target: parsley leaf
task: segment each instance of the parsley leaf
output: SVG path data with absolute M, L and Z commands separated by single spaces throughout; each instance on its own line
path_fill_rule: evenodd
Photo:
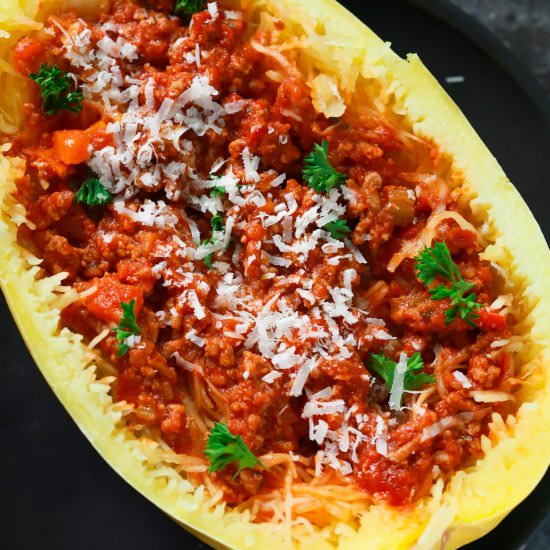
M 466 294 L 474 288 L 474 284 L 464 280 L 457 266 L 452 259 L 449 249 L 445 242 L 436 242 L 433 247 L 425 247 L 415 259 L 415 267 L 418 278 L 427 288 L 438 276 L 447 279 L 452 283 L 450 287 L 440 284 L 429 290 L 432 300 L 450 299 L 451 306 L 446 312 L 446 322 L 449 323 L 458 317 L 464 320 L 470 325 L 475 327 L 475 320 L 478 316 L 477 310 L 481 308 L 481 304 L 477 303 L 475 293 Z
M 409 390 L 417 390 L 428 384 L 435 383 L 436 381 L 435 376 L 423 372 L 423 359 L 418 351 L 407 360 L 407 369 L 404 378 L 404 389 Z
M 416 263 L 416 268 L 419 280 L 427 286 L 432 283 L 437 276 L 441 276 L 450 280 L 454 280 L 456 278 L 460 278 L 460 273 L 456 265 L 453 261 L 449 250 L 445 242 L 436 242 L 432 248 L 426 246 L 415 259 Z
M 214 187 L 213 187 L 210 193 L 210 196 L 214 198 L 223 196 L 226 192 L 225 188 L 222 186 L 216 186 Z
M 85 180 L 73 197 L 73 202 L 83 204 L 90 206 L 103 206 L 113 201 L 113 196 L 101 183 L 97 177 L 90 177 Z
M 320 193 L 327 192 L 334 188 L 342 185 L 348 177 L 346 175 L 335 170 L 328 160 L 328 141 L 323 141 L 321 145 L 315 144 L 312 152 L 305 158 L 303 172 L 303 178 L 309 187 Z
M 340 240 L 344 238 L 346 234 L 350 232 L 351 230 L 348 225 L 346 221 L 341 219 L 327 223 L 323 228 L 328 231 L 334 239 L 338 239 Z
M 175 0 L 173 11 L 175 15 L 182 17 L 188 17 L 200 11 L 204 8 L 204 0 Z
M 224 231 L 225 226 L 222 214 L 218 213 L 211 218 L 211 226 L 213 232 L 220 232 Z M 210 252 L 203 260 L 205 264 L 208 269 L 214 269 L 212 261 L 214 256 L 214 252 Z M 204 240 L 199 244 L 202 246 L 214 243 L 216 239 L 213 235 L 208 239 Z
M 259 459 L 249 450 L 241 436 L 236 436 L 231 433 L 225 422 L 219 422 L 214 425 L 209 435 L 205 451 L 205 455 L 210 462 L 209 473 L 218 471 L 233 463 L 238 463 L 238 468 L 234 478 L 245 468 L 252 468 L 258 465 L 264 467 Z
M 394 374 L 396 366 L 396 363 L 382 354 L 372 354 L 370 360 L 368 364 L 369 368 L 381 377 L 384 381 L 389 389 L 392 387 Z
M 134 309 L 136 300 L 133 299 L 128 303 L 121 302 L 120 305 L 122 309 L 122 316 L 120 321 L 115 330 L 116 334 L 116 338 L 119 342 L 117 348 L 119 357 L 123 356 L 128 352 L 130 348 L 125 342 L 126 338 L 132 335 L 140 335 L 140 328 L 136 320 Z
M 213 253 L 209 253 L 203 260 L 205 265 L 208 269 L 214 269 L 212 261 L 213 259 Z
M 423 372 L 423 361 L 420 353 L 417 352 L 407 359 L 407 366 L 404 377 L 404 390 L 415 390 L 419 389 L 425 385 L 430 384 L 435 382 L 435 376 L 427 374 Z M 391 390 L 393 383 L 394 376 L 397 363 L 381 354 L 372 354 L 368 366 L 378 375 L 383 379 L 389 389 Z
M 74 113 L 78 113 L 82 108 L 82 92 L 76 89 L 70 90 L 75 86 L 70 80 L 68 74 L 64 73 L 55 65 L 41 64 L 38 74 L 32 73 L 29 76 L 41 87 L 42 107 L 43 112 L 47 115 L 52 115 L 61 110 L 65 110 Z
M 212 230 L 216 232 L 220 232 L 224 230 L 224 223 L 223 216 L 219 213 L 218 213 L 211 218 L 211 224 Z

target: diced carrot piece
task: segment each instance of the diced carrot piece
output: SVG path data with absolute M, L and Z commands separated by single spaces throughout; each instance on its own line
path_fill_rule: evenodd
M 61 130 L 53 133 L 53 146 L 54 152 L 58 159 L 67 165 L 73 165 L 82 163 L 88 160 L 91 156 L 90 147 L 90 140 L 88 135 L 85 131 L 79 130 Z
M 47 177 L 54 177 L 65 178 L 70 174 L 72 169 L 66 164 L 59 159 L 53 148 L 44 148 L 39 146 L 24 148 L 23 151 L 30 159 L 31 164 L 38 163 L 40 164 L 40 168 L 44 171 Z

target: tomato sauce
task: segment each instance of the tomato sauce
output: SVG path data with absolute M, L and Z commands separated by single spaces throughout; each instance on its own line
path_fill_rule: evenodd
M 44 274 L 67 273 L 66 281 L 85 296 L 62 311 L 61 323 L 91 340 L 108 328 L 97 349 L 117 369 L 112 398 L 132 404 L 128 427 L 153 430 L 177 452 L 203 457 L 206 438 L 185 399 L 194 400 L 207 424 L 223 418 L 233 434 L 241 435 L 253 454 L 294 453 L 325 462 L 318 475 L 349 463 L 340 473 L 372 498 L 401 506 L 428 494 L 435 479 L 449 476 L 482 455 L 480 440 L 492 412 L 509 413 L 513 402 L 478 403 L 471 391 L 513 391 L 516 386 L 514 367 L 508 352 L 491 345 L 510 336 L 511 315 L 490 307 L 499 294 L 492 267 L 480 258 L 481 247 L 475 232 L 448 218 L 436 227 L 434 241 L 446 243 L 464 279 L 471 283 L 481 307 L 474 325 L 458 318 L 448 322 L 449 299 L 435 300 L 416 274 L 414 259 L 407 257 L 390 273 L 388 263 L 403 246 L 418 237 L 436 211 L 457 210 L 456 195 L 440 173 L 437 146 L 414 139 L 369 109 L 351 108 L 337 121 L 315 111 L 306 78 L 268 51 L 269 36 L 248 30 L 244 13 L 205 10 L 195 14 L 189 23 L 172 15 L 167 2 L 156 2 L 156 10 L 120 0 L 97 21 L 84 22 L 71 13 L 51 17 L 44 32 L 22 38 L 13 50 L 14 67 L 25 76 L 52 62 L 87 86 L 81 112 L 44 115 L 38 85 L 26 107 L 27 127 L 12 139 L 12 153 L 26 159 L 26 173 L 18 182 L 16 196 L 35 228 L 19 227 L 19 241 L 43 259 Z M 91 176 L 99 176 L 100 151 L 111 164 L 123 145 L 114 128 L 129 107 L 109 108 L 120 99 L 113 89 L 129 89 L 133 82 L 136 103 L 158 113 L 166 97 L 175 101 L 188 89 L 194 90 L 194 114 L 182 110 L 188 129 L 179 137 L 158 135 L 151 146 L 152 122 L 133 143 L 137 155 L 117 160 L 121 179 L 135 166 L 132 183 L 114 192 L 115 202 L 99 207 L 75 202 L 76 189 Z M 338 196 L 340 216 L 350 231 L 336 243 L 299 250 L 298 222 L 322 201 L 303 180 L 304 157 L 325 140 L 331 165 L 345 176 L 345 190 Z M 389 388 L 367 367 L 373 354 L 383 354 L 397 363 L 401 354 L 421 353 L 424 372 L 438 381 L 404 397 L 404 408 L 396 412 L 388 408 Z M 212 209 L 205 211 L 212 187 L 190 191 L 198 180 L 206 181 L 217 162 L 219 175 L 239 179 L 233 195 L 248 193 L 242 201 L 222 190 L 223 223 L 234 215 L 231 239 L 210 258 L 189 259 L 180 251 L 202 246 L 195 236 L 214 239 Z M 283 484 L 285 479 L 270 471 L 244 471 L 234 479 L 234 467 L 210 475 L 233 505 Z M 140 341 L 121 356 L 115 329 L 122 316 L 121 304 L 134 300 Z M 304 416 L 308 402 L 328 387 L 334 411 L 312 417 Z M 92 59 L 68 54 L 65 32 L 76 36 L 103 55 Z M 319 348 L 304 391 L 288 394 L 299 369 Z M 334 452 L 319 442 L 324 429 L 338 433 L 350 429 L 351 444 L 339 439 Z M 274 369 L 275 357 L 285 353 L 302 361 L 288 369 Z M 266 342 L 255 325 L 278 308 Z M 453 419 L 435 435 L 426 438 L 426 429 L 446 418 Z M 90 68 L 108 59 L 110 76 Z M 172 165 L 175 176 L 167 176 L 168 166 L 184 158 L 185 168 Z M 140 157 L 151 155 L 149 169 L 141 170 Z M 216 93 L 196 84 L 202 75 Z M 223 124 L 215 119 L 218 108 L 224 108 Z M 330 465 L 330 455 L 336 452 L 339 466 Z M 116 79 L 134 79 L 121 88 Z M 353 292 L 353 301 L 347 301 L 346 287 Z M 424 389 L 423 405 L 414 403 Z M 325 351 L 340 341 L 338 351 Z M 101 78 L 112 82 L 101 89 Z M 283 173 L 283 183 L 272 184 Z M 295 325 L 283 327 L 289 317 Z

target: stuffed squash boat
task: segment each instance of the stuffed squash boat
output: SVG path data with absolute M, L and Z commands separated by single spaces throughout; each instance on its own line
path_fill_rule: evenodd
M 259 0 L 204 3 L 198 0 L 132 0 L 26 3 L 12 1 L 0 7 L 0 74 L 4 92 L 0 100 L 2 287 L 21 332 L 45 377 L 86 436 L 120 475 L 168 514 L 214 546 L 240 548 L 455 548 L 486 533 L 531 491 L 546 469 L 550 460 L 549 342 L 550 338 L 549 251 L 534 218 L 471 127 L 415 56 L 403 60 L 333 0 Z

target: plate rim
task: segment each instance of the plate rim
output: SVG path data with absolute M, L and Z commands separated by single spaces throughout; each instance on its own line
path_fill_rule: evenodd
M 518 85 L 544 117 L 546 123 L 550 128 L 550 94 L 544 88 L 537 77 L 524 61 L 487 27 L 473 16 L 448 0 L 406 0 L 406 2 L 423 11 L 443 21 L 479 48 L 503 69 L 514 82 Z

